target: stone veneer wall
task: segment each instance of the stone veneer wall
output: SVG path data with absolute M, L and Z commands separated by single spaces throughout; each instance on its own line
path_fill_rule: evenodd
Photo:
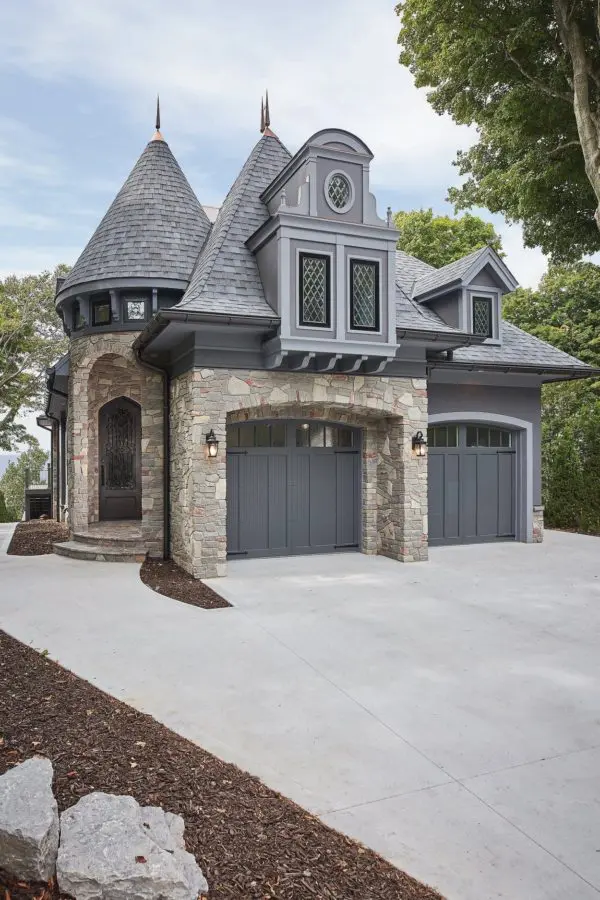
M 534 506 L 533 511 L 533 543 L 542 543 L 544 535 L 544 506 Z
M 171 382 L 171 513 L 172 553 L 174 560 L 198 578 L 226 575 L 226 425 L 231 421 L 275 417 L 329 419 L 363 428 L 363 519 L 362 550 L 368 553 L 379 553 L 407 561 L 427 559 L 427 458 L 414 458 L 411 439 L 416 431 L 427 427 L 427 395 L 425 379 L 395 378 L 372 376 L 205 369 L 191 370 Z M 212 427 L 220 444 L 217 459 L 206 457 L 205 434 Z
M 139 365 L 131 347 L 138 333 L 100 334 L 76 338 L 71 341 L 70 358 L 68 421 L 69 445 L 68 468 L 68 500 L 71 529 L 84 530 L 99 519 L 98 412 L 105 403 L 122 396 L 132 399 L 141 406 L 142 537 L 151 555 L 160 555 L 162 551 L 163 519 L 163 399 L 162 376 Z

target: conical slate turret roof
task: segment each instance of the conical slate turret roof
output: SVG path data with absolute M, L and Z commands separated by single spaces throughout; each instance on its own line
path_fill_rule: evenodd
M 266 131 L 255 146 L 231 188 L 220 210 L 209 237 L 202 251 L 186 292 L 176 308 L 204 312 L 273 317 L 274 311 L 266 302 L 255 256 L 246 246 L 246 240 L 270 217 L 267 208 L 260 198 L 261 194 L 290 160 L 291 154 L 270 130 Z
M 136 277 L 189 281 L 200 251 L 210 230 L 210 222 L 167 144 L 158 133 L 148 144 L 62 286 L 61 293 L 76 285 L 101 279 Z

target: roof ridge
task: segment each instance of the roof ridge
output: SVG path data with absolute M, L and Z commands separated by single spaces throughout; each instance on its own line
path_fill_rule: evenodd
M 216 219 L 212 225 L 200 251 L 197 261 L 194 267 L 194 272 L 201 261 L 203 252 L 212 234 L 217 232 L 221 225 L 221 219 L 226 220 L 226 225 L 222 227 L 213 247 L 211 248 L 212 258 L 199 283 L 194 288 L 199 294 L 207 282 L 218 258 L 221 249 L 229 233 L 233 221 L 241 202 L 251 174 L 254 170 L 267 140 L 271 139 L 271 135 L 262 135 L 258 142 L 256 143 L 238 175 L 234 180 L 222 204 Z M 232 204 L 231 208 L 227 209 L 227 201 L 235 188 L 242 186 Z M 243 182 L 241 180 L 245 168 L 246 170 Z M 193 272 L 190 281 L 190 286 L 193 281 Z M 278 138 L 273 135 L 276 140 L 281 144 Z

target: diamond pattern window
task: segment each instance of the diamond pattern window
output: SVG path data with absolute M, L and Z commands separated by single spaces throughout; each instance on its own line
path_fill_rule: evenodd
M 379 262 L 351 260 L 350 265 L 350 318 L 352 330 L 378 331 L 380 318 L 379 285 Z
M 330 269 L 330 256 L 316 255 L 301 253 L 299 257 L 299 294 L 299 320 L 301 325 L 310 327 L 329 328 L 331 320 Z
M 338 211 L 345 210 L 351 205 L 352 197 L 352 189 L 349 181 L 345 176 L 340 173 L 335 173 L 329 180 L 327 187 L 327 195 L 330 205 Z
M 480 297 L 474 296 L 472 304 L 473 333 L 490 339 L 493 335 L 492 310 L 492 299 L 488 297 Z

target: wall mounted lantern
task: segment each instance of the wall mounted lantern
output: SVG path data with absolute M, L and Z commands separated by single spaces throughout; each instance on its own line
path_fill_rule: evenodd
M 420 457 L 424 457 L 426 454 L 427 443 L 422 431 L 418 431 L 414 436 L 412 440 L 412 448 L 415 456 Z
M 217 456 L 218 452 L 219 441 L 217 440 L 213 429 L 211 428 L 209 432 L 206 435 L 206 442 L 208 455 L 210 458 L 214 458 Z

